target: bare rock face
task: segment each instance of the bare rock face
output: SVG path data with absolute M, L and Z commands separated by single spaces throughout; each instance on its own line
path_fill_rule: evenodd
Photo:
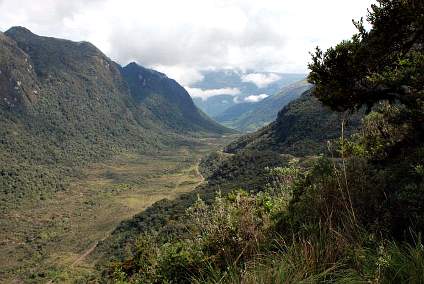
M 0 105 L 10 109 L 16 109 L 28 107 L 33 103 L 35 103 L 40 93 L 40 89 L 31 59 L 28 55 L 19 48 L 15 42 L 0 32 Z

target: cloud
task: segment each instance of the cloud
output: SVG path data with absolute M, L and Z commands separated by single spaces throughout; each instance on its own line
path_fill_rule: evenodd
M 189 94 L 193 97 L 197 97 L 203 99 L 201 100 L 206 100 L 210 97 L 216 96 L 219 95 L 229 95 L 234 96 L 240 94 L 240 90 L 237 88 L 229 88 L 211 89 L 207 89 L 195 88 L 185 87 Z
M 260 101 L 268 97 L 270 95 L 264 94 L 260 94 L 258 95 L 251 95 L 244 98 L 244 101 L 247 102 L 251 102 L 255 103 Z
M 281 79 L 281 76 L 277 74 L 271 73 L 249 73 L 251 74 L 243 75 L 242 77 L 242 81 L 245 82 L 250 82 L 255 84 L 258 88 L 262 88 L 268 86 L 268 85 L 277 81 Z
M 80 41 L 85 40 L 93 43 L 114 60 L 124 65 L 134 60 L 147 67 L 168 70 L 170 77 L 179 78 L 187 84 L 200 79 L 198 71 L 210 68 L 236 68 L 258 72 L 292 72 L 303 73 L 307 71 L 307 64 L 310 59 L 309 53 L 318 45 L 325 48 L 351 36 L 354 31 L 351 18 L 357 19 L 365 15 L 367 8 L 376 0 L 326 0 L 314 1 L 308 0 L 286 1 L 264 0 L 158 0 L 152 1 L 146 0 L 0 0 L 0 30 L 6 31 L 9 27 L 18 25 L 26 27 L 38 34 Z
M 193 68 L 190 68 L 176 65 L 174 66 L 154 65 L 149 67 L 166 74 L 169 78 L 171 78 L 175 80 L 182 85 L 186 86 L 190 86 L 197 82 L 201 81 L 205 78 L 204 77 L 200 71 Z

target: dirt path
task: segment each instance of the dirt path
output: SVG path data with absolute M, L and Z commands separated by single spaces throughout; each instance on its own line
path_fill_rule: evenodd
M 199 185 L 205 181 L 205 179 L 201 173 L 199 169 L 199 167 L 201 159 L 199 159 L 196 164 L 195 167 L 196 174 L 201 178 L 201 180 L 199 184 L 197 185 Z
M 105 237 L 100 240 L 97 241 L 80 255 L 71 263 L 69 267 L 72 268 L 77 266 L 83 262 L 96 248 L 100 242 L 104 241 L 110 234 L 107 234 Z M 54 280 L 50 280 L 46 283 L 49 284 L 53 284 L 55 283 Z
M 96 241 L 92 246 L 77 258 L 71 265 L 71 267 L 73 267 L 77 265 L 93 252 L 94 250 L 97 246 L 99 242 L 100 241 Z M 103 240 L 106 239 L 105 237 Z
M 200 180 L 193 186 L 193 190 L 198 186 L 202 184 L 205 180 L 203 176 L 200 172 L 199 167 L 200 159 L 199 159 L 194 166 L 190 169 L 189 170 L 193 169 L 195 171 L 196 177 L 200 178 Z M 187 177 L 183 175 L 179 178 L 179 179 L 174 188 L 176 190 L 180 187 L 183 182 L 187 180 Z
M 111 234 L 107 234 L 105 237 L 100 240 L 97 241 L 91 246 L 83 253 L 76 259 L 75 260 L 70 266 L 71 267 L 77 266 L 87 257 L 94 251 L 99 243 L 107 239 L 107 237 Z

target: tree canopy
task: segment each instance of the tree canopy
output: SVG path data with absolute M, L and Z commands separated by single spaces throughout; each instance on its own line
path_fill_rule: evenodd
M 311 71 L 308 80 L 315 85 L 314 94 L 325 104 L 336 110 L 341 111 L 359 108 L 365 105 L 369 108 L 379 101 L 384 100 L 400 103 L 411 109 L 422 112 L 424 93 L 423 89 L 424 77 L 424 2 L 420 0 L 379 0 L 368 11 L 366 20 L 370 25 L 370 30 L 365 27 L 363 19 L 353 22 L 358 31 L 350 40 L 346 40 L 324 52 L 318 48 L 312 56 L 312 62 L 308 65 Z

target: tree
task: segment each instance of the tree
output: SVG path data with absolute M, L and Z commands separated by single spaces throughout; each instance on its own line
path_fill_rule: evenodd
M 420 0 L 378 0 L 378 4 L 372 5 L 368 13 L 367 20 L 372 27 L 368 32 L 361 20 L 354 23 L 358 31 L 350 40 L 346 40 L 324 52 L 318 48 L 312 56 L 312 63 L 308 64 L 311 71 L 308 80 L 315 85 L 314 94 L 325 104 L 338 111 L 358 108 L 364 105 L 371 107 L 378 101 L 385 100 L 400 102 L 410 108 L 423 107 L 424 61 L 424 2 Z
M 372 5 L 368 13 L 367 20 L 370 25 L 370 30 L 366 29 L 363 20 L 353 22 L 358 31 L 350 40 L 346 40 L 324 52 L 318 48 L 312 56 L 312 62 L 308 65 L 311 71 L 307 80 L 315 85 L 314 94 L 322 103 L 338 111 L 355 110 L 365 106 L 369 112 L 373 106 L 382 101 L 388 102 L 392 107 L 380 108 L 381 115 L 381 121 L 374 123 L 377 127 L 377 132 L 381 139 L 374 139 L 381 145 L 385 145 L 385 157 L 389 157 L 410 151 L 410 149 L 420 147 L 424 139 L 424 0 L 377 0 L 377 4 Z M 391 127 L 380 127 L 387 124 Z

